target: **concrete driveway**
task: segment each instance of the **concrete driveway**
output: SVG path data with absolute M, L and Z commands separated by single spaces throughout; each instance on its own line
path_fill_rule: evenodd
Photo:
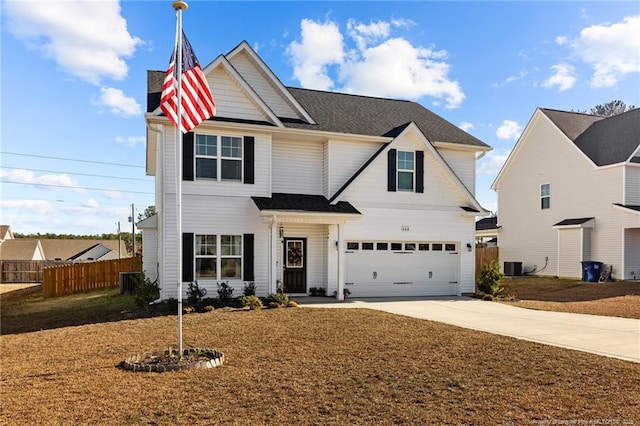
M 301 306 L 331 308 L 365 308 L 379 310 L 395 314 L 445 323 L 467 328 L 560 347 L 567 348 L 640 363 L 640 320 L 623 318 L 532 310 L 466 297 L 434 298 L 389 298 L 353 299 L 342 302 L 316 303 L 318 301 L 299 299 Z

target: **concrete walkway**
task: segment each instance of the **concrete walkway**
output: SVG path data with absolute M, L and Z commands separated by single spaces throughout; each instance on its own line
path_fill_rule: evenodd
M 342 302 L 318 303 L 318 299 L 312 300 L 299 299 L 301 306 L 331 308 L 365 308 L 379 310 L 395 314 L 445 323 L 467 328 L 560 347 L 567 348 L 640 363 L 640 320 L 623 318 L 533 310 L 466 297 L 446 297 L 441 298 L 414 298 L 354 299 Z

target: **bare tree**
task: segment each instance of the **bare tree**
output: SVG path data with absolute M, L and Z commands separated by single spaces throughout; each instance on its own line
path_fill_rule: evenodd
M 613 100 L 607 103 L 597 105 L 589 110 L 588 113 L 594 115 L 609 117 L 614 116 L 637 108 L 633 105 L 628 105 L 624 102 L 620 100 Z M 583 111 L 586 113 L 588 111 Z

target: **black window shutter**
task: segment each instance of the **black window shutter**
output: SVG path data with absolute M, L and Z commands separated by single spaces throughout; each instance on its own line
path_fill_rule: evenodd
M 388 191 L 396 192 L 396 163 L 397 153 L 396 149 L 390 149 L 388 152 Z
M 194 132 L 189 132 L 183 135 L 183 180 L 187 180 L 194 181 Z
M 254 152 L 255 138 L 250 136 L 246 136 L 243 138 L 244 142 L 244 184 L 254 184 Z
M 182 254 L 183 259 L 182 260 L 183 264 L 182 273 L 182 282 L 194 282 L 194 233 L 183 233 L 182 242 L 183 253 Z
M 244 281 L 254 281 L 254 234 L 243 234 L 243 277 Z
M 424 151 L 416 151 L 416 193 L 424 193 Z

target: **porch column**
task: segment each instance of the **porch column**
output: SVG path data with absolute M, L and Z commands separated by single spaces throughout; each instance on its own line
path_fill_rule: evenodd
M 269 273 L 268 294 L 276 293 L 277 283 L 277 245 L 279 240 L 277 219 L 275 216 L 272 218 L 271 225 L 269 231 L 270 236 L 269 259 L 270 264 L 269 269 Z
M 337 300 L 344 300 L 344 296 L 343 292 L 344 288 L 344 263 L 345 259 L 344 252 L 344 224 L 338 224 L 337 227 L 338 240 L 337 241 L 337 265 L 338 278 L 337 287 Z

